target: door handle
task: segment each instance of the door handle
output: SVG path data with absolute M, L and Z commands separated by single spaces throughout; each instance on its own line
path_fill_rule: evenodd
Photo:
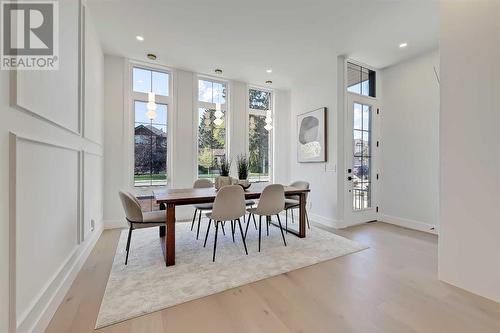
M 352 177 L 350 176 L 348 176 L 347 179 L 348 181 L 352 181 Z

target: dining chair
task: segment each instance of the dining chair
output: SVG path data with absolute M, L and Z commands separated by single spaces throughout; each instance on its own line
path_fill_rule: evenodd
M 293 209 L 300 208 L 300 195 L 292 195 L 285 198 L 285 215 L 286 219 L 285 224 L 285 228 L 288 234 L 288 212 L 290 209 L 292 218 L 292 223 L 294 223 L 294 218 Z M 297 188 L 303 190 L 309 189 L 310 185 L 307 181 L 295 181 L 288 186 Z M 309 219 L 308 217 L 307 210 L 305 210 L 306 221 L 307 223 L 308 229 L 310 229 Z M 307 200 L 308 193 L 306 191 L 305 195 L 307 203 Z
M 221 188 L 217 194 L 213 206 L 212 212 L 206 214 L 209 219 L 209 223 L 207 229 L 205 239 L 204 248 L 206 245 L 211 224 L 214 220 L 215 228 L 215 234 L 213 254 L 213 261 L 215 262 L 217 239 L 219 224 L 220 222 L 222 224 L 227 221 L 231 221 L 233 242 L 235 241 L 234 236 L 237 220 L 246 254 L 248 255 L 245 239 L 242 228 L 240 218 L 245 216 L 246 210 L 245 197 L 243 188 L 239 185 L 228 185 Z
M 197 238 L 198 240 L 201 221 L 202 212 L 204 211 L 208 211 L 212 210 L 213 206 L 213 203 L 202 203 L 204 204 L 199 204 L 193 205 L 195 209 L 192 221 L 191 228 L 192 232 L 193 228 L 197 214 L 199 213 L 198 220 L 197 231 L 196 240 Z M 198 179 L 193 183 L 193 188 L 210 188 L 214 186 L 213 182 L 211 180 L 207 179 Z
M 126 254 L 125 265 L 127 265 L 129 256 L 132 231 L 135 229 L 166 226 L 166 216 L 165 211 L 160 211 L 142 212 L 140 204 L 137 198 L 129 192 L 120 191 L 119 196 L 126 215 L 126 219 L 129 225 L 129 229 L 126 247 Z
M 272 214 L 277 216 L 277 217 L 284 244 L 286 247 L 286 242 L 282 226 L 279 215 L 279 213 L 283 211 L 285 206 L 285 198 L 284 189 L 283 185 L 279 184 L 273 184 L 265 187 L 260 197 L 257 207 L 248 209 L 248 211 L 252 216 L 259 215 L 259 229 L 258 227 L 259 236 L 258 249 L 260 253 L 261 247 L 261 241 L 262 217 L 266 216 L 267 235 L 269 235 L 269 226 Z M 245 232 L 245 238 L 248 231 L 249 222 L 247 224 Z

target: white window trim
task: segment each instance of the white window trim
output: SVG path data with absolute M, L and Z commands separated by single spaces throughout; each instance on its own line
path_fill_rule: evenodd
M 268 182 L 273 183 L 274 181 L 274 157 L 275 127 L 276 123 L 275 116 L 275 93 L 273 89 L 271 89 L 253 85 L 247 85 L 246 94 L 246 111 L 245 128 L 246 126 L 245 135 L 245 149 L 247 156 L 250 156 L 249 147 L 249 119 L 250 115 L 266 116 L 267 110 L 254 109 L 250 108 L 249 104 L 249 90 L 252 89 L 261 91 L 265 91 L 271 93 L 271 99 L 270 106 L 271 110 L 272 124 L 273 128 L 270 134 L 269 151 L 269 180 Z M 268 181 L 252 181 L 255 182 L 266 182 Z
M 221 110 L 225 112 L 226 132 L 225 153 L 228 158 L 230 151 L 231 119 L 230 105 L 231 101 L 230 95 L 231 91 L 230 80 L 225 80 L 207 75 L 199 74 L 195 74 L 193 77 L 193 128 L 194 126 L 193 135 L 193 150 L 195 159 L 193 165 L 193 178 L 198 180 L 198 136 L 199 108 L 216 109 L 216 103 L 214 103 L 199 101 L 199 80 L 204 80 L 222 84 L 224 84 L 226 88 L 226 94 L 225 103 L 221 104 Z
M 133 68 L 137 67 L 149 70 L 167 73 L 169 76 L 169 96 L 156 95 L 155 99 L 158 104 L 167 104 L 167 167 L 167 187 L 171 187 L 175 171 L 173 167 L 173 159 L 175 146 L 173 143 L 175 127 L 171 125 L 176 117 L 176 113 L 174 93 L 174 70 L 167 67 L 157 65 L 129 59 L 125 62 L 124 79 L 124 110 L 125 110 L 123 122 L 124 127 L 123 131 L 126 143 L 124 146 L 126 159 L 126 164 L 129 188 L 137 191 L 144 190 L 153 190 L 157 188 L 165 187 L 165 185 L 146 185 L 136 186 L 134 179 L 135 157 L 134 153 L 135 149 L 134 140 L 135 112 L 134 105 L 134 101 L 148 101 L 148 94 L 133 91 Z

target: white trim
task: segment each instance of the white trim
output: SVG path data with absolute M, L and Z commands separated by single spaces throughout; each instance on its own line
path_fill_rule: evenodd
M 425 232 L 437 235 L 439 233 L 438 228 L 436 225 L 431 224 L 424 222 L 405 218 L 383 214 L 379 214 L 378 221 L 384 222 L 386 223 L 395 225 L 411 229 Z
M 122 220 L 104 220 L 103 223 L 103 227 L 105 230 L 112 229 L 117 229 L 126 228 L 128 227 L 126 221 L 125 223 L 125 218 Z

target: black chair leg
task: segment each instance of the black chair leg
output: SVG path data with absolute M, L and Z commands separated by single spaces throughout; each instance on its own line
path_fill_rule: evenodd
M 197 213 L 197 209 L 195 209 L 192 221 L 191 228 L 191 232 L 193 229 Z
M 288 209 L 285 209 L 285 222 L 286 228 L 285 226 L 286 232 L 287 234 L 288 232 Z
M 262 251 L 261 250 L 261 224 L 262 216 L 259 215 L 259 233 L 258 248 L 258 252 Z
M 286 242 L 282 226 L 279 215 L 277 213 L 277 216 L 281 232 L 285 247 L 286 245 L 287 247 Z
M 257 229 L 257 225 L 256 220 L 254 214 L 250 214 L 252 215 L 252 217 L 254 224 L 256 231 Z
M 214 243 L 213 258 L 213 262 L 215 262 L 216 250 L 217 241 L 218 227 L 219 221 L 215 221 L 215 238 Z
M 131 237 L 133 228 L 131 224 L 129 230 L 127 242 L 126 249 L 126 256 L 125 265 L 127 265 L 128 261 L 129 252 L 130 248 Z
M 225 227 L 224 229 L 225 225 L 225 222 L 221 222 L 222 230 L 224 237 L 225 235 Z
M 309 229 L 310 229 L 309 218 L 308 217 L 307 210 L 305 210 L 305 215 L 308 228 Z
M 198 241 L 199 235 L 199 233 L 201 221 L 202 212 L 200 209 L 198 219 L 197 234 L 196 238 Z
M 247 256 L 248 254 L 245 238 L 243 234 L 243 231 L 241 225 L 240 219 L 238 219 L 238 223 L 241 235 L 245 250 L 246 254 Z
M 270 216 L 266 216 L 266 224 L 267 232 L 267 236 L 269 236 L 269 228 L 270 220 Z
M 244 236 L 246 240 L 246 238 L 247 234 L 249 225 L 250 223 L 250 215 L 254 216 L 252 215 L 254 214 L 250 214 L 248 220 L 245 231 Z
M 233 244 L 235 241 L 234 235 L 235 233 L 235 226 L 234 222 L 236 221 L 232 220 L 231 221 L 232 236 Z
M 292 224 L 294 224 L 294 212 L 292 207 L 291 212 L 292 220 Z
M 206 234 L 204 243 L 204 247 L 206 247 L 207 239 L 208 239 L 208 235 L 211 224 L 211 220 L 212 222 L 211 218 L 209 221 L 209 225 L 208 223 Z

